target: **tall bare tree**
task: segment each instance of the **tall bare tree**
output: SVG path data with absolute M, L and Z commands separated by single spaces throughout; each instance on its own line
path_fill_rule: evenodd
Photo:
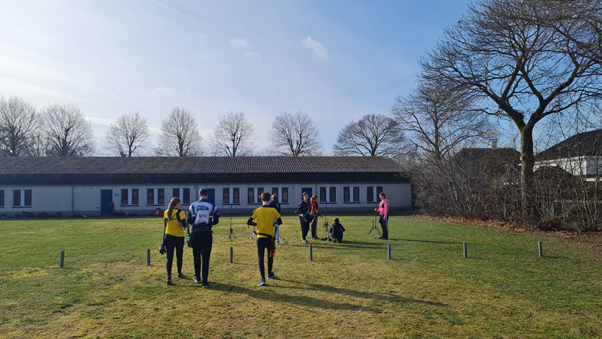
M 162 120 L 161 131 L 161 137 L 159 142 L 160 146 L 158 154 L 166 156 L 177 156 L 181 157 L 190 156 L 198 156 L 204 154 L 201 145 L 202 138 L 198 130 L 198 126 L 194 118 L 188 110 L 180 107 L 176 107 L 171 111 L 166 119 Z
M 353 121 L 342 129 L 338 134 L 337 141 L 334 146 L 334 153 L 340 155 L 384 156 L 395 157 L 404 151 L 403 146 L 404 136 L 399 124 L 394 120 L 384 115 L 370 114 L 364 116 L 358 121 Z
M 77 156 L 87 156 L 92 154 L 94 150 L 94 135 L 91 127 L 78 107 L 72 104 L 63 105 L 57 104 L 47 106 L 43 110 L 43 124 L 44 138 L 47 148 L 46 153 L 50 156 L 58 156 L 62 157 Z
M 138 155 L 143 151 L 149 147 L 148 143 L 150 136 L 149 129 L 147 123 L 147 119 L 142 117 L 139 113 L 125 114 L 117 118 L 116 122 L 111 124 L 106 134 L 104 147 L 106 151 L 113 155 L 117 155 L 123 157 L 130 157 Z
M 277 116 L 272 124 L 270 137 L 272 141 L 281 154 L 296 156 L 311 155 L 319 152 L 322 145 L 319 135 L 318 129 L 315 123 L 308 114 L 298 111 L 293 114 L 285 112 Z
M 0 156 L 19 156 L 28 155 L 28 150 L 32 143 L 33 135 L 39 128 L 39 120 L 34 106 L 20 98 L 13 96 L 8 98 L 0 97 Z
M 398 97 L 391 111 L 394 117 L 408 134 L 408 139 L 424 155 L 437 163 L 456 151 L 469 140 L 473 140 L 495 135 L 495 129 L 489 121 L 488 117 L 473 108 L 471 101 L 465 94 L 445 87 L 437 83 L 433 84 L 424 79 L 419 79 L 417 88 L 405 97 Z
M 521 133 L 521 196 L 523 212 L 526 220 L 536 220 L 538 215 L 533 199 L 533 168 L 534 164 L 533 131 L 538 122 L 550 115 L 568 112 L 578 104 L 602 93 L 600 78 L 601 65 L 591 58 L 584 56 L 582 48 L 571 42 L 566 35 L 551 27 L 549 20 L 562 20 L 562 18 L 549 18 L 548 0 L 482 0 L 470 6 L 468 11 L 455 26 L 445 31 L 443 38 L 436 47 L 422 62 L 426 77 L 433 81 L 447 84 L 452 88 L 461 88 L 477 99 L 482 113 L 511 120 Z M 557 7 L 569 13 L 574 10 L 569 6 Z M 580 29 L 567 23 L 567 30 Z M 556 2 L 556 6 L 562 6 L 570 1 Z
M 253 129 L 253 125 L 247 121 L 243 112 L 230 112 L 219 116 L 218 124 L 213 134 L 211 142 L 213 153 L 217 155 L 221 155 L 230 157 L 241 156 L 247 156 L 252 154 L 254 144 L 252 139 Z

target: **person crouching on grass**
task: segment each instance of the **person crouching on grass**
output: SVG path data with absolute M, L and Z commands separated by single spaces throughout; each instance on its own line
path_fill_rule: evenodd
M 274 234 L 274 218 L 280 226 L 282 223 L 281 216 L 275 207 L 270 206 L 270 202 L 271 198 L 269 193 L 263 191 L 261 198 L 263 205 L 255 210 L 252 215 L 248 220 L 247 224 L 253 226 L 257 225 L 257 240 L 258 260 L 261 279 L 257 286 L 263 286 L 267 285 L 266 281 L 264 261 L 264 256 L 266 249 L 268 254 L 268 279 L 273 279 L 275 276 L 272 270 L 273 266 L 273 258 L 275 253 Z
M 166 260 L 167 282 L 168 285 L 173 285 L 171 274 L 173 261 L 174 249 L 176 253 L 177 263 L 178 278 L 184 278 L 182 271 L 182 262 L 185 232 L 183 231 L 187 228 L 185 211 L 180 210 L 181 202 L 179 198 L 175 197 L 170 200 L 168 208 L 164 213 L 164 224 L 165 228 L 164 233 L 164 244 L 166 252 Z
M 335 218 L 330 230 L 330 239 L 334 242 L 342 243 L 343 239 L 343 232 L 345 232 L 345 230 L 344 225 L 341 224 L 339 218 Z

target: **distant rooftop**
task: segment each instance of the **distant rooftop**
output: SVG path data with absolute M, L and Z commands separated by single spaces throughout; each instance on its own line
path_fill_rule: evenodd
M 559 143 L 536 155 L 536 161 L 541 161 L 575 157 L 582 156 L 602 156 L 602 129 L 599 129 L 591 131 L 577 134 Z

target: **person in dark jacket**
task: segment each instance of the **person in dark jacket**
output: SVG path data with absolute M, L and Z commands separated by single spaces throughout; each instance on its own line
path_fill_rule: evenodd
M 281 214 L 281 206 L 279 202 L 278 201 L 278 195 L 274 193 L 271 197 L 271 202 L 270 200 L 269 206 L 274 208 L 279 212 L 277 213 Z M 276 244 L 282 244 L 282 242 L 279 233 L 279 226 L 280 226 L 276 219 L 274 221 L 274 230 L 275 234 L 274 236 Z
M 300 222 L 302 234 L 302 240 L 303 244 L 307 244 L 306 237 L 309 231 L 310 225 L 310 219 L 309 214 L 310 206 L 308 200 L 309 200 L 309 196 L 307 192 L 303 192 L 303 200 L 299 203 L 298 208 L 296 213 L 297 213 L 300 219 Z
M 339 218 L 334 218 L 334 222 L 331 226 L 330 231 L 330 238 L 335 242 L 339 242 L 339 243 L 343 241 L 343 233 L 345 230 L 344 226 L 341 224 Z

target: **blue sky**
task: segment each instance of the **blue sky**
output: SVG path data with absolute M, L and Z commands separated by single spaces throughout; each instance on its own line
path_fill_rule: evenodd
M 415 80 L 419 59 L 433 47 L 445 28 L 458 21 L 470 1 L 459 0 L 387 1 L 144 1 L 55 1 L 1 0 L 0 20 L 0 96 L 15 95 L 33 103 L 39 108 L 51 103 L 75 103 L 92 124 L 98 141 L 104 137 L 109 124 L 122 114 L 138 112 L 149 120 L 149 125 L 156 138 L 161 121 L 174 106 L 190 109 L 197 120 L 202 135 L 207 140 L 216 124 L 218 115 L 231 111 L 243 111 L 253 124 L 258 144 L 267 148 L 265 139 L 274 117 L 280 113 L 301 110 L 309 114 L 318 125 L 326 153 L 331 152 L 338 132 L 346 124 L 367 114 L 388 114 L 396 96 L 408 94 Z

